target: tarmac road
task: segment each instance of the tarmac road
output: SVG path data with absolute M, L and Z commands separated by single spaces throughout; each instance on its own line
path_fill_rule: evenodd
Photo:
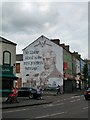
M 44 104 L 34 105 L 29 105 L 25 107 L 24 106 L 16 108 L 3 109 L 2 113 L 2 117 L 5 118 L 26 118 L 24 119 L 29 118 L 88 118 L 88 101 L 85 100 L 83 95 L 81 94 L 65 94 L 67 95 L 53 96 L 45 96 L 47 97 L 42 99 L 44 100 L 37 100 L 39 101 L 35 100 L 37 101 L 34 100 L 35 103 L 44 101 Z M 27 100 L 28 103 L 28 101 L 32 102 L 29 100 Z

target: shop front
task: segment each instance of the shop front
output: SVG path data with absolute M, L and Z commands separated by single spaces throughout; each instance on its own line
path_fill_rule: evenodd
M 70 93 L 76 91 L 76 81 L 73 75 L 68 74 L 64 74 L 64 93 Z
M 1 81 L 0 91 L 2 91 L 2 96 L 6 96 L 10 93 L 12 88 L 14 85 L 15 80 L 16 80 L 19 78 L 17 77 L 13 74 L 13 66 L 8 66 L 4 65 L 6 66 L 3 65 L 1 66 L 0 67 L 0 83 Z

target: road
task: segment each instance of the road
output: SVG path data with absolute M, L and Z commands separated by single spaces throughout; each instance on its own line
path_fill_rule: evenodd
M 52 103 L 51 104 L 47 104 L 36 106 L 31 106 L 18 108 L 8 109 L 4 109 L 2 112 L 2 117 L 5 118 L 88 118 L 88 110 L 89 106 L 88 101 L 85 100 L 83 95 L 79 95 L 77 96 L 73 96 L 65 98 L 62 97 L 62 99 L 58 99 Z

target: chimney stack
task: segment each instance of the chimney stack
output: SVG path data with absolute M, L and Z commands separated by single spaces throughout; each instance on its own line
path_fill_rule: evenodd
M 52 39 L 50 40 L 58 45 L 60 45 L 60 40 L 58 39 Z
M 81 58 L 81 55 L 79 54 L 77 54 L 79 53 L 74 51 L 72 54 L 79 59 Z
M 65 48 L 68 52 L 69 50 L 69 45 L 66 45 Z

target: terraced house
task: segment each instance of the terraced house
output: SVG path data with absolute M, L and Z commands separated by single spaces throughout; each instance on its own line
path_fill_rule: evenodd
M 1 55 L 0 62 L 0 79 L 2 84 L 0 84 L 3 89 L 11 89 L 13 85 L 17 84 L 19 86 L 17 87 L 26 86 L 32 86 L 39 85 L 43 87 L 46 87 L 55 88 L 59 83 L 62 87 L 62 92 L 64 89 L 64 92 L 72 92 L 77 89 L 83 89 L 85 86 L 85 82 L 83 74 L 83 69 L 86 63 L 88 64 L 88 74 L 90 77 L 90 63 L 82 59 L 78 52 L 70 52 L 69 47 L 69 45 L 61 44 L 59 39 L 49 39 L 46 37 L 42 35 L 33 42 L 27 46 L 23 49 L 23 54 L 20 54 L 16 55 L 16 43 L 14 43 L 2 37 L 0 37 L 0 57 Z M 90 81 L 88 77 L 88 86 L 90 83 Z M 17 74 L 17 78 L 16 76 Z M 17 79 L 18 77 L 18 81 Z
M 15 67 L 16 63 L 16 46 L 17 44 L 10 41 L 2 37 L 0 37 L 0 81 L 1 85 L 0 83 L 1 86 L 0 86 L 2 90 L 7 91 L 3 93 L 8 93 L 6 92 L 11 89 L 12 89 L 12 88 L 16 83 L 17 78 L 16 75 L 16 65 Z M 4 95 L 6 94 L 2 94 Z
M 34 42 L 30 44 L 25 48 L 23 50 L 23 62 L 24 66 L 22 67 L 21 68 L 22 73 L 22 78 L 19 79 L 22 79 L 22 85 L 27 86 L 31 86 L 40 85 L 44 87 L 55 87 L 55 85 L 60 84 L 64 87 L 61 88 L 65 91 L 63 92 L 72 92 L 76 90 L 77 89 L 83 89 L 85 86 L 83 75 L 83 70 L 84 66 L 86 63 L 87 62 L 80 57 L 82 56 L 77 53 L 79 52 L 70 52 L 69 47 L 69 45 L 61 44 L 59 39 L 49 39 L 44 36 L 40 36 L 39 38 L 34 41 Z M 52 52 L 52 43 L 53 45 L 53 51 L 56 50 L 56 53 L 54 52 Z M 59 80 L 59 79 L 63 79 L 61 83 Z M 58 68 L 58 69 L 56 69 L 52 70 L 52 68 Z M 51 71 L 50 69 L 49 71 L 50 66 L 51 64 Z M 49 49 L 46 48 L 47 45 Z M 60 69 L 61 67 L 62 69 L 61 71 Z M 49 42 L 49 43 L 47 42 L 48 40 Z M 56 54 L 57 52 L 59 54 Z M 48 62 L 45 61 L 49 60 L 48 61 Z M 53 61 L 53 63 L 52 62 L 49 61 Z M 58 65 L 56 63 L 57 61 Z M 53 65 L 53 67 L 52 67 L 52 63 Z M 49 59 L 51 58 L 52 60 Z M 61 50 L 58 50 L 59 49 Z M 17 62 L 18 64 L 18 61 Z M 22 69 L 23 68 L 25 69 Z

